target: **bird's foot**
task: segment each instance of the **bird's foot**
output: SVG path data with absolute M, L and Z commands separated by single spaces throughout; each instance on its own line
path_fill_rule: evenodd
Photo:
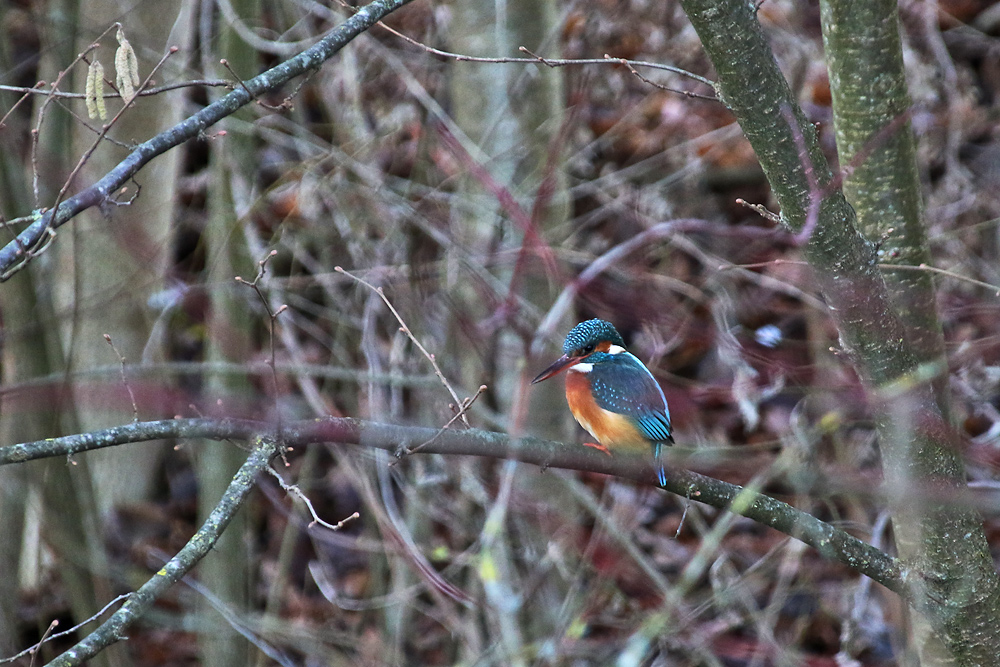
M 590 447 L 601 451 L 611 457 L 611 451 L 606 446 L 597 443 L 585 442 L 584 446 Z

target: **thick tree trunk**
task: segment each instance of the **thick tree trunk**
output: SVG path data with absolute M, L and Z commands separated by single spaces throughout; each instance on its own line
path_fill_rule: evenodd
M 249 323 L 245 308 L 246 301 L 234 292 L 242 288 L 234 281 L 237 274 L 252 279 L 257 264 L 247 254 L 241 226 L 249 223 L 243 216 L 252 197 L 251 187 L 257 168 L 255 153 L 256 138 L 246 129 L 252 127 L 253 111 L 244 108 L 225 121 L 226 137 L 212 145 L 207 206 L 208 220 L 203 239 L 209 260 L 206 273 L 210 299 L 205 356 L 210 368 L 219 363 L 246 363 L 253 355 L 252 331 L 263 323 Z M 246 511 L 239 512 L 213 549 L 213 553 L 199 565 L 199 576 L 211 593 L 239 617 L 247 614 L 250 597 L 250 568 L 253 561 L 247 537 L 248 523 Z M 205 441 L 195 449 L 200 519 L 208 518 L 246 456 L 239 448 Z M 249 664 L 249 643 L 205 597 L 201 598 L 199 611 L 207 622 L 198 638 L 202 664 L 224 667 L 241 667 Z M 207 78 L 232 76 L 217 62 L 220 55 L 240 77 L 248 78 L 258 72 L 257 53 L 216 13 L 220 53 L 210 58 L 206 52 L 202 65 Z M 205 400 L 221 399 L 241 406 L 253 400 L 254 387 L 246 376 L 208 372 Z M 261 12 L 259 0 L 236 0 L 232 7 L 241 20 L 255 21 Z M 216 8 L 210 6 L 201 8 L 211 16 Z M 202 34 L 203 43 L 213 38 L 212 34 Z
M 174 151 L 152 162 L 135 181 L 143 189 L 129 206 L 108 205 L 86 211 L 51 249 L 57 265 L 55 300 L 68 366 L 75 371 L 118 365 L 119 359 L 103 337 L 108 334 L 129 365 L 162 361 L 163 349 L 154 336 L 157 311 L 150 307 L 150 300 L 164 290 L 166 273 L 171 257 L 171 229 L 179 153 Z M 189 3 L 175 2 L 135 6 L 126 2 L 81 2 L 77 49 L 82 50 L 120 18 L 123 32 L 137 53 L 140 77 L 144 78 L 172 44 L 182 47 L 156 76 L 159 81 L 172 77 L 185 58 L 183 43 L 171 44 L 171 36 L 189 36 Z M 151 489 L 163 445 L 152 446 L 94 458 L 92 462 L 100 509 L 105 513 L 116 503 L 145 499 Z M 133 420 L 131 397 L 118 376 L 77 381 L 72 388 L 76 412 L 84 431 Z M 108 135 L 129 145 L 143 141 L 181 120 L 184 99 L 175 93 L 153 98 L 137 98 Z M 102 177 L 128 153 L 128 149 L 104 140 L 89 159 L 69 193 Z M 165 390 L 139 394 L 143 417 L 169 416 Z M 91 57 L 101 60 L 110 79 L 115 79 L 115 52 L 118 46 L 113 29 Z M 78 124 L 74 126 L 74 159 L 88 151 L 95 139 L 94 131 Z M 107 101 L 112 116 L 120 107 L 121 100 Z M 122 197 L 126 199 L 136 194 L 135 182 Z
M 822 0 L 821 5 L 824 43 L 831 87 L 838 152 L 840 156 L 844 194 L 855 210 L 858 227 L 868 239 L 880 242 L 879 260 L 885 264 L 916 266 L 931 262 L 926 230 L 921 215 L 921 192 L 916 159 L 916 141 L 907 116 L 911 104 L 907 89 L 896 0 Z M 924 366 L 919 375 L 932 379 L 940 409 L 946 423 L 950 414 L 947 373 L 942 332 L 937 316 L 933 279 L 927 272 L 889 270 L 884 274 L 891 298 L 916 360 Z M 923 549 L 919 541 L 905 544 L 901 540 L 919 535 L 919 524 L 900 530 L 902 522 L 916 520 L 917 512 L 894 513 L 899 554 L 913 560 Z M 934 663 L 940 650 L 932 647 L 933 640 L 925 624 L 918 623 L 912 636 L 924 666 Z

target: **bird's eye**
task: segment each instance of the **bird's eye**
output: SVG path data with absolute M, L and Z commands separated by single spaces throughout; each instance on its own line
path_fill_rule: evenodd
M 595 350 L 596 346 L 595 344 L 588 344 L 588 345 L 581 349 L 582 355 L 587 355 L 591 353 Z

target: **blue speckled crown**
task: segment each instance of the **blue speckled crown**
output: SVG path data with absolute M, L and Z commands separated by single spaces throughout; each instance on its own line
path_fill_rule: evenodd
M 578 324 L 569 332 L 563 344 L 563 352 L 568 355 L 575 350 L 579 350 L 589 344 L 607 341 L 624 348 L 625 344 L 621 336 L 612 324 L 600 319 L 591 319 Z

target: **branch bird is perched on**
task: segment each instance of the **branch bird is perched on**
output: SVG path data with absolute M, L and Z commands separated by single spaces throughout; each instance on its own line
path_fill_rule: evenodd
M 567 402 L 574 417 L 600 444 L 599 448 L 609 453 L 611 447 L 651 446 L 659 482 L 662 487 L 666 480 L 660 455 L 663 445 L 673 444 L 672 431 L 667 403 L 663 392 L 651 373 L 641 361 L 626 350 L 623 339 L 611 323 L 598 319 L 592 319 L 574 326 L 563 343 L 563 355 L 533 380 L 533 385 L 568 369 L 566 383 Z

